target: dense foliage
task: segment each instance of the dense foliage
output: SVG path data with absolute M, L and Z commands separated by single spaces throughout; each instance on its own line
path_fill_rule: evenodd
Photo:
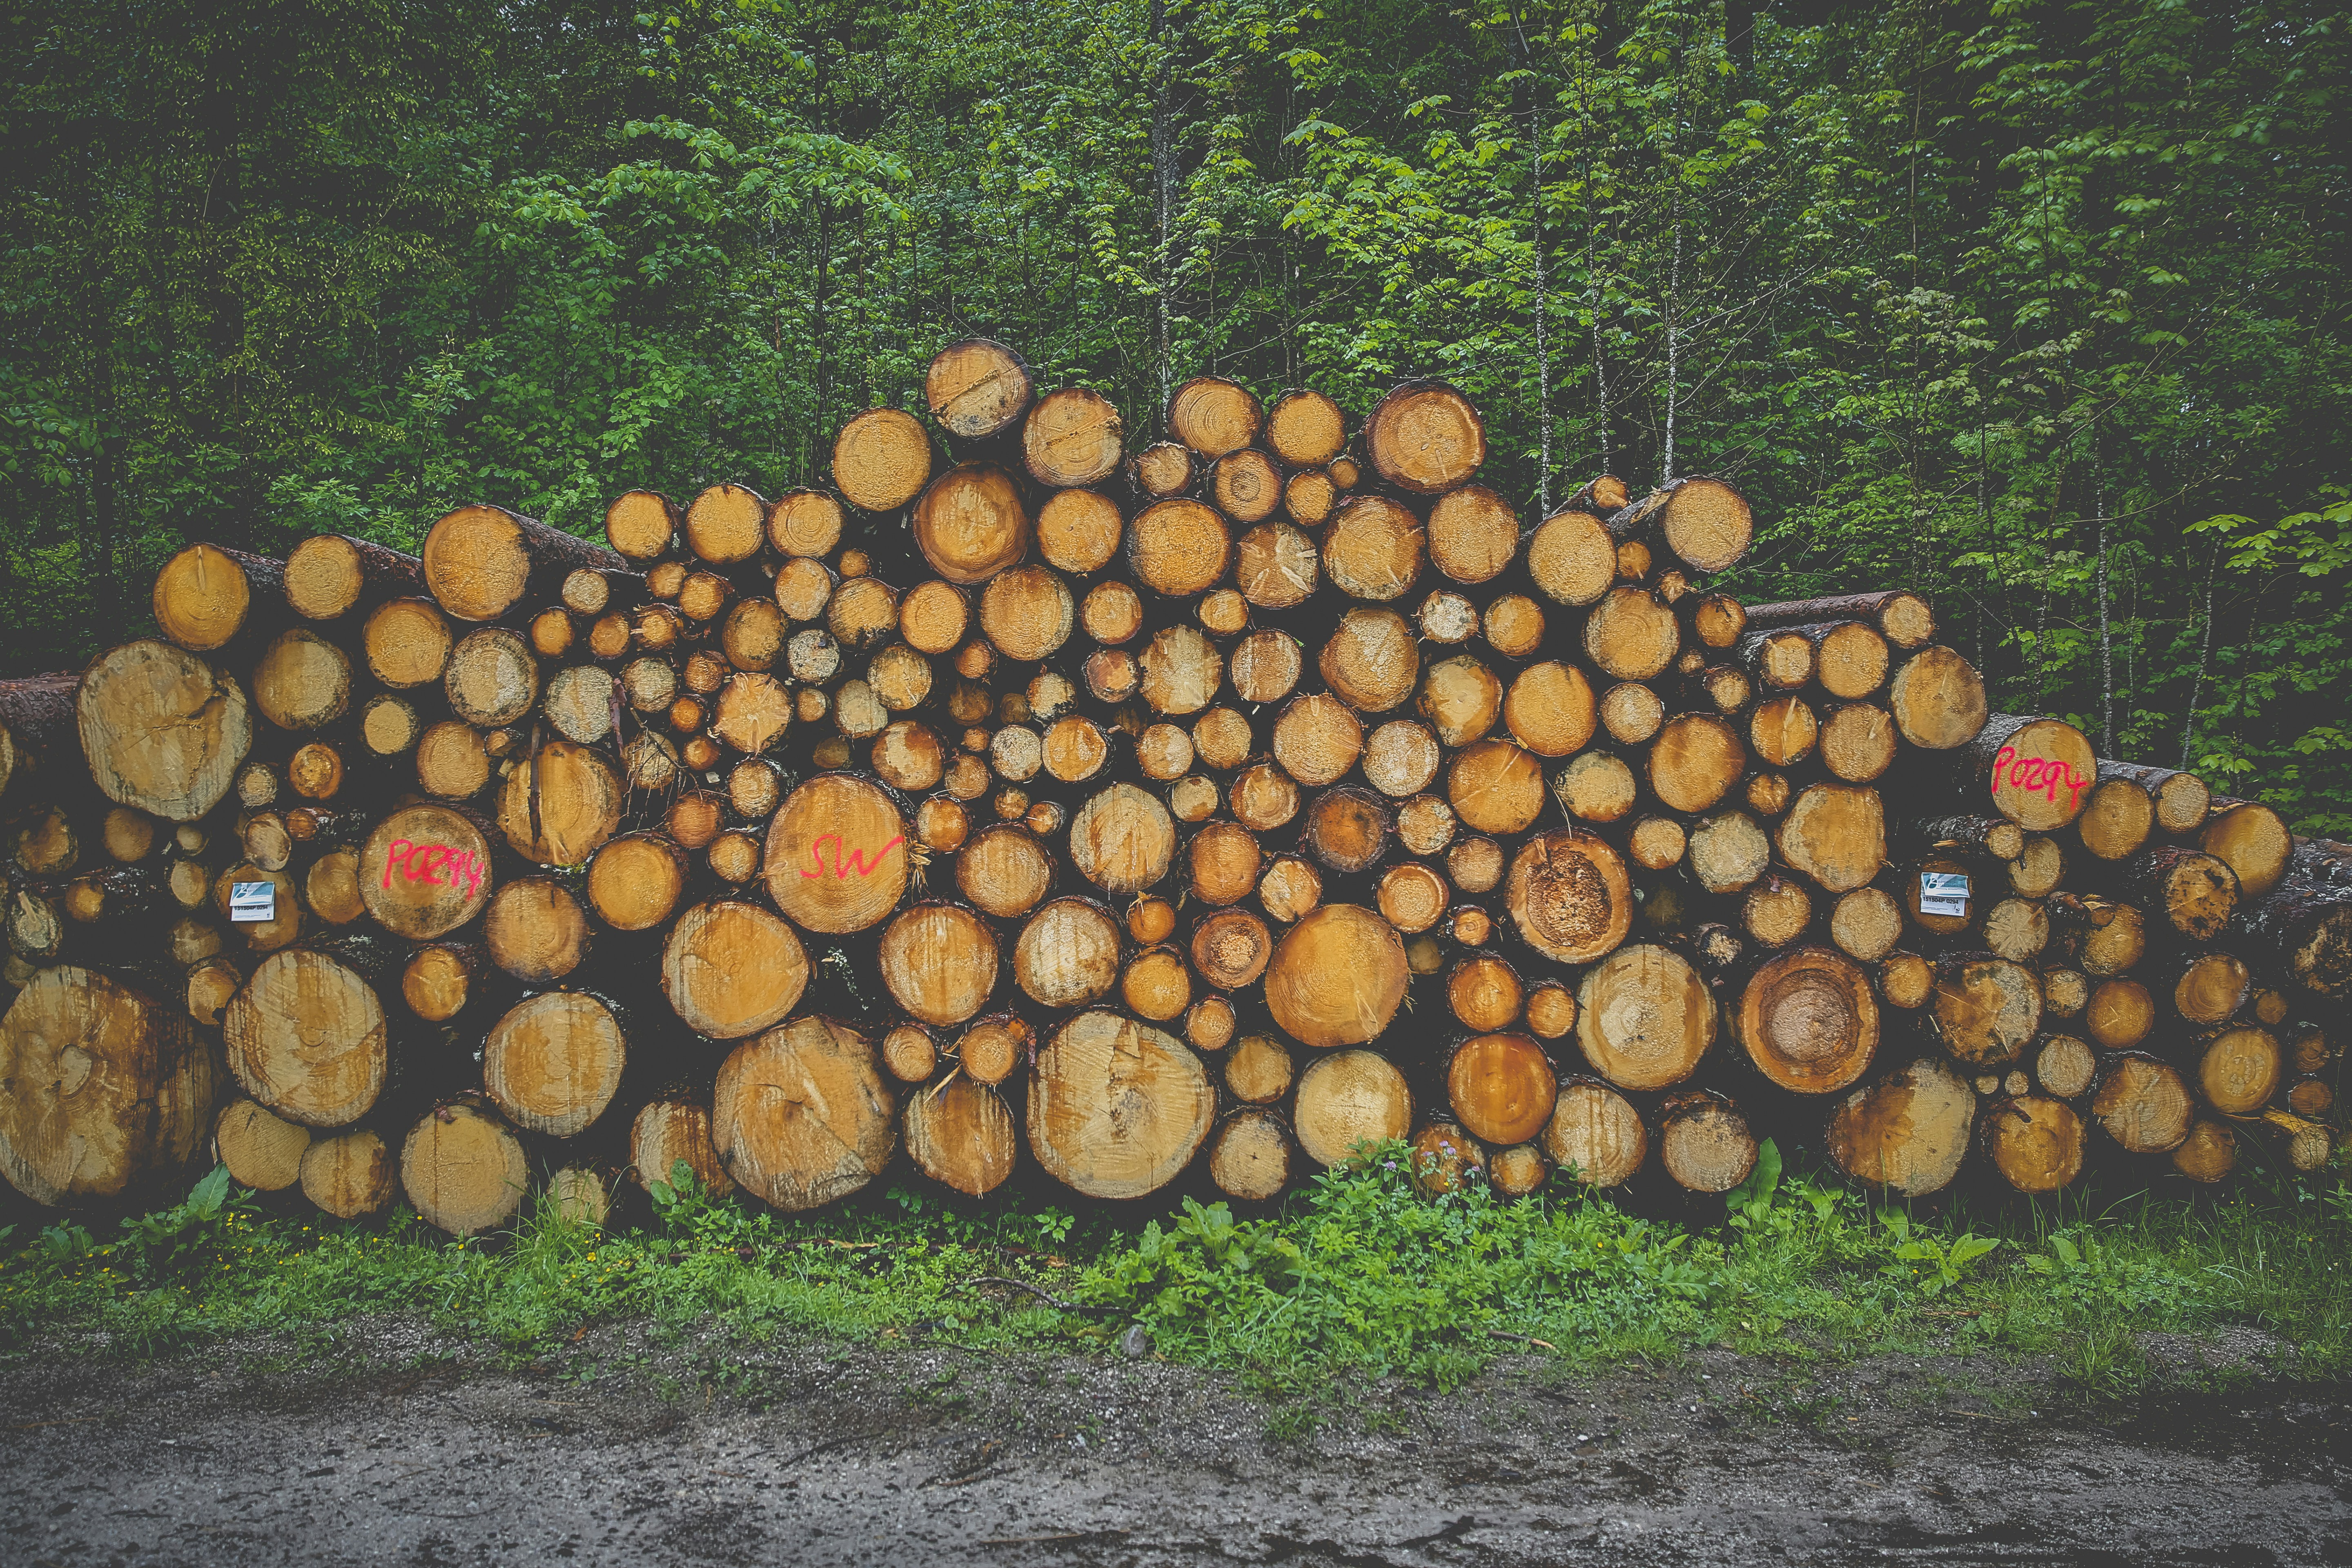
M 451 503 L 489 498 L 587 532 L 610 492 L 741 479 L 771 491 L 822 477 L 828 431 L 859 405 L 914 402 L 920 364 L 943 340 L 978 331 L 1013 342 L 1053 381 L 1101 385 L 1145 432 L 1171 378 L 1214 370 L 1266 390 L 1312 381 L 1357 411 L 1402 374 L 1450 376 L 1491 411 L 1500 479 L 1533 508 L 1605 465 L 1640 484 L 1669 472 L 1729 471 L 1760 500 L 1766 536 L 1735 586 L 1748 596 L 1910 583 L 1929 589 L 2005 704 L 2072 713 L 2115 755 L 2199 766 L 2328 831 L 2351 830 L 2351 351 L 2345 326 L 2352 50 L 2343 9 L 2277 0 L 1895 0 L 1753 10 L 1748 0 L 1375 0 L 1321 5 L 1267 0 L 680 0 L 644 13 L 552 0 L 265 0 L 232 10 L 160 0 L 10 15 L 0 364 L 9 672 L 68 664 L 143 614 L 142 574 L 186 537 L 273 547 L 320 527 L 409 542 Z

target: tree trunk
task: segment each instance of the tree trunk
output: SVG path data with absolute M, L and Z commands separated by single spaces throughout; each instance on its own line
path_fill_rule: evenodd
M 1812 784 L 1804 789 L 1790 807 L 1774 839 L 1782 861 L 1832 895 L 1846 892 L 1870 882 L 1886 863 L 1883 805 L 1879 792 L 1872 787 L 1837 784 Z
M 1906 590 L 1881 591 L 1746 606 L 1746 619 L 1751 630 L 1843 621 L 1861 621 L 1877 629 L 1894 647 L 1908 650 L 1923 647 L 1933 640 L 1937 625 L 1929 601 L 1923 596 Z
M 2144 907 L 2158 913 L 2180 938 L 2200 944 L 2213 940 L 2227 927 L 2239 904 L 2239 881 L 2228 864 L 2214 855 L 2168 845 L 2145 851 L 2125 868 L 2125 882 Z
M 2352 989 L 2352 889 L 2289 879 L 2259 900 L 2249 900 L 2241 920 L 2251 949 L 2257 951 L 2298 983 L 2321 997 L 2335 998 Z
M 1640 944 L 1619 949 L 1585 973 L 1578 995 L 1578 1039 L 1589 1063 L 1619 1089 L 1645 1090 L 1670 1088 L 1688 1079 L 1717 1036 L 1718 1016 L 1714 998 L 1689 959 L 1669 947 Z
M 1405 595 L 1418 580 L 1426 553 L 1426 533 L 1417 516 L 1401 503 L 1380 495 L 1357 495 L 1340 505 L 1326 526 L 1321 549 L 1321 568 L 1334 587 L 1353 599 L 1375 602 L 1394 601 Z
M 1533 1140 L 1550 1122 L 1558 1092 L 1556 1077 L 1541 1046 L 1528 1036 L 1508 1033 L 1481 1034 L 1454 1049 L 1446 1074 L 1448 1103 L 1463 1126 L 1476 1137 L 1495 1145 L 1511 1145 Z
M 398 808 L 380 822 L 361 848 L 358 868 L 359 890 L 370 914 L 393 933 L 415 941 L 430 941 L 466 923 L 485 908 L 491 895 L 491 861 L 485 825 L 471 813 L 439 805 L 414 805 Z

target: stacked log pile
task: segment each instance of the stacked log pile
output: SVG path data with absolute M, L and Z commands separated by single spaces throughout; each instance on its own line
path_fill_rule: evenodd
M 856 1193 L 903 1156 L 929 1180 L 979 1196 L 1034 1169 L 1091 1198 L 1140 1198 L 1181 1179 L 1265 1200 L 1373 1138 L 1409 1138 L 1440 1188 L 1476 1173 L 1508 1194 L 1553 1180 L 1720 1193 L 1746 1178 L 1763 1134 L 1819 1146 L 1855 1178 L 1907 1196 L 1939 1191 L 1972 1164 L 2030 1194 L 2066 1186 L 2095 1158 L 2148 1159 L 2212 1182 L 2258 1137 L 2305 1169 L 2331 1149 L 2329 1010 L 2352 984 L 2352 848 L 2295 840 L 2268 806 L 2212 797 L 2194 776 L 2101 760 L 2063 719 L 1998 714 L 1918 595 L 1898 591 L 1746 607 L 1709 584 L 1747 555 L 1754 522 L 1731 483 L 1688 478 L 1637 497 L 1606 475 L 1540 519 L 1479 482 L 1486 437 L 1475 407 L 1443 383 L 1402 384 L 1354 426 L 1328 397 L 1197 378 L 1171 399 L 1164 440 L 1131 444 L 1111 403 L 1084 387 L 1040 393 L 1011 350 L 974 340 L 931 363 L 923 418 L 877 407 L 837 432 L 828 489 L 620 495 L 595 543 L 488 504 L 444 516 L 417 556 L 326 535 L 274 560 L 191 543 L 155 579 L 156 636 L 110 647 L 81 672 L 0 685 L 11 1006 L 0 1029 L 0 1173 L 43 1204 L 120 1200 L 213 1151 L 240 1181 L 353 1218 L 406 1201 L 458 1235 L 504 1225 L 535 1188 L 586 1216 L 684 1161 L 701 1182 L 796 1212 Z

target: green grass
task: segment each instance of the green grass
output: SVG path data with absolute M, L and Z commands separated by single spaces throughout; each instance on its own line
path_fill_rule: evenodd
M 1921 1217 L 1874 1208 L 1845 1186 L 1780 1173 L 1777 1154 L 1704 1226 L 1650 1220 L 1570 1192 L 1505 1204 L 1478 1188 L 1435 1198 L 1416 1190 L 1399 1144 L 1318 1179 L 1270 1219 L 1235 1221 L 1223 1205 L 1191 1203 L 1136 1230 L 1054 1209 L 956 1204 L 898 1189 L 797 1219 L 667 1188 L 644 1224 L 605 1232 L 537 1213 L 508 1235 L 453 1243 L 402 1214 L 387 1224 L 346 1226 L 265 1214 L 215 1173 L 184 1204 L 99 1237 L 70 1223 L 0 1237 L 0 1356 L 37 1355 L 63 1343 L 142 1358 L 236 1335 L 284 1335 L 296 1357 L 366 1313 L 404 1312 L 525 1361 L 562 1353 L 567 1375 L 596 1375 L 570 1348 L 591 1324 L 639 1321 L 666 1331 L 711 1325 L 736 1342 L 815 1337 L 845 1343 L 948 1342 L 982 1349 L 1101 1349 L 1139 1323 L 1170 1359 L 1236 1371 L 1255 1393 L 1305 1412 L 1336 1375 L 1395 1373 L 1450 1388 L 1500 1354 L 1536 1349 L 1578 1363 L 1672 1357 L 1707 1344 L 1821 1363 L 1874 1352 L 2042 1354 L 2091 1393 L 2121 1393 L 2149 1376 L 2139 1335 L 2252 1326 L 2276 1339 L 2275 1372 L 2314 1377 L 2352 1372 L 2352 1191 L 2341 1168 L 2302 1184 L 2241 1182 L 2227 1194 L 2155 1194 Z M 977 1279 L 1017 1279 L 1065 1306 Z

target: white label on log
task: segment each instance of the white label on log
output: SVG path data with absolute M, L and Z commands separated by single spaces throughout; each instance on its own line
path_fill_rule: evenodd
M 1969 879 L 1965 875 L 1958 873 L 1924 871 L 1919 874 L 1919 905 L 1922 915 L 1966 918 L 1968 912 Z
M 274 920 L 275 888 L 273 882 L 233 882 L 229 910 L 232 922 L 265 922 Z

